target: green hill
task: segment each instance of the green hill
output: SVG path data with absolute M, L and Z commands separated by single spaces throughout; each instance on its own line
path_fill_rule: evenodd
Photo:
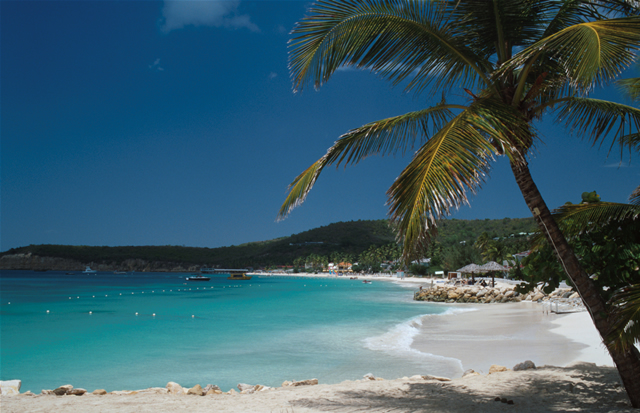
M 85 265 L 93 263 L 109 268 L 133 268 L 135 260 L 157 264 L 147 268 L 200 267 L 204 266 L 211 267 L 234 268 L 251 267 L 255 268 L 278 265 L 291 265 L 294 259 L 312 254 L 327 256 L 333 252 L 350 253 L 356 257 L 371 246 L 380 246 L 395 242 L 395 238 L 390 228 L 387 220 L 361 220 L 348 222 L 339 222 L 282 238 L 233 246 L 216 248 L 207 248 L 172 246 L 120 246 L 116 247 L 96 246 L 34 245 L 12 249 L 0 254 L 0 263 L 9 261 L 1 258 L 18 254 L 69 260 Z M 506 218 L 502 220 L 446 220 L 440 222 L 440 231 L 437 239 L 440 244 L 446 247 L 462 243 L 473 243 L 482 232 L 488 232 L 491 237 L 505 237 L 522 232 L 531 232 L 536 228 L 532 219 L 512 219 Z M 5 264 L 1 267 L 9 270 Z

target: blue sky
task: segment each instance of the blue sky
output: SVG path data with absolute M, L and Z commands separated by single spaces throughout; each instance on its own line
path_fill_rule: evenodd
M 435 102 L 429 95 L 412 96 L 367 72 L 343 69 L 318 91 L 307 89 L 294 95 L 287 68 L 287 42 L 294 23 L 304 16 L 309 3 L 300 1 L 44 1 L 1 1 L 1 100 L 1 250 L 32 244 L 226 246 L 281 237 L 338 221 L 386 218 L 385 192 L 408 161 L 407 157 L 371 158 L 354 167 L 326 170 L 306 202 L 283 221 L 276 222 L 277 213 L 292 179 L 321 156 L 341 134 L 364 123 L 422 108 Z M 640 182 L 639 156 L 625 157 L 621 166 L 619 154 L 595 149 L 550 121 L 539 126 L 544 142 L 530 163 L 532 174 L 550 208 L 568 201 L 579 202 L 581 192 L 597 190 L 604 200 L 623 202 Z M 498 160 L 484 189 L 453 217 L 461 219 L 476 219 L 530 216 L 505 160 Z M 611 89 L 602 96 L 622 101 Z

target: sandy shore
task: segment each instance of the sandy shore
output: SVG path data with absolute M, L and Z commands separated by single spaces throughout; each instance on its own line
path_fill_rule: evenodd
M 160 394 L 57 396 L 6 396 L 1 399 L 0 410 L 4 413 L 31 412 L 137 412 L 289 412 L 293 413 L 320 412 L 544 412 L 552 411 L 609 412 L 633 411 L 630 407 L 616 371 L 595 329 L 586 312 L 561 315 L 544 313 L 540 305 L 533 303 L 508 303 L 477 305 L 462 304 L 452 305 L 463 312 L 447 315 L 422 317 L 421 323 L 416 322 L 418 331 L 412 344 L 412 350 L 455 359 L 460 367 L 459 378 L 467 368 L 482 373 L 446 381 L 426 380 L 421 376 L 391 380 L 373 381 L 369 380 L 349 381 L 338 384 L 279 388 L 251 394 L 196 396 Z M 492 363 L 510 368 L 526 360 L 532 360 L 539 367 L 535 370 L 487 374 Z M 390 280 L 416 286 L 426 281 L 418 279 Z M 493 401 L 497 396 L 513 401 L 514 405 Z M 439 373 L 424 371 L 423 375 L 435 375 Z
M 578 363 L 568 367 L 540 367 L 536 370 L 499 372 L 488 375 L 472 375 L 446 382 L 417 377 L 379 381 L 347 381 L 339 384 L 280 388 L 252 394 L 198 396 L 152 395 L 146 394 L 93 396 L 15 396 L 2 398 L 0 410 L 4 413 L 33 412 L 54 412 L 75 413 L 94 412 L 109 413 L 230 412 L 282 413 L 343 412 L 564 412 L 632 412 L 614 368 Z M 513 404 L 494 401 L 496 397 L 512 400 Z

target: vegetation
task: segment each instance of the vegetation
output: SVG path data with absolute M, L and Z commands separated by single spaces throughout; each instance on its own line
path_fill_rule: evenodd
M 602 202 L 595 192 L 584 192 L 581 204 L 567 204 L 555 211 L 555 215 L 571 246 L 581 259 L 581 264 L 591 276 L 598 293 L 607 303 L 607 310 L 616 321 L 606 338 L 610 345 L 623 349 L 629 348 L 631 344 L 640 341 L 640 239 L 640 194 L 631 197 L 631 204 Z M 552 260 L 552 250 L 543 237 L 538 237 L 535 251 L 523 261 L 524 266 L 521 276 L 529 283 L 518 287 L 522 292 L 529 290 L 535 285 L 542 283 L 547 291 L 555 289 L 560 281 L 564 280 L 570 283 L 557 260 Z
M 566 273 L 580 293 L 601 336 L 605 337 L 615 320 L 551 214 L 530 173 L 527 160 L 538 139 L 533 122 L 554 111 L 557 120 L 593 144 L 602 144 L 605 138 L 611 138 L 613 145 L 633 147 L 640 145 L 640 110 L 626 105 L 590 98 L 588 93 L 612 80 L 633 63 L 640 45 L 640 8 L 637 3 L 623 0 L 438 0 L 430 1 L 371 0 L 355 1 L 324 0 L 312 6 L 307 16 L 294 27 L 290 63 L 295 88 L 301 89 L 310 82 L 319 88 L 342 65 L 366 68 L 418 94 L 430 88 L 444 99 L 438 104 L 415 112 L 370 123 L 347 132 L 318 160 L 293 181 L 279 215 L 283 217 L 304 200 L 325 167 L 335 164 L 354 164 L 371 155 L 404 152 L 418 145 L 416 154 L 388 191 L 391 220 L 403 243 L 404 258 L 408 261 L 431 244 L 437 221 L 468 201 L 468 193 L 478 190 L 491 168 L 491 161 L 499 156 L 506 156 L 524 199 Z M 633 348 L 625 350 L 608 346 L 633 406 L 640 407 L 640 354 Z M 468 96 L 467 102 L 446 102 L 446 94 L 454 87 L 459 88 L 459 95 Z
M 52 245 L 34 245 L 8 250 L 0 255 L 31 253 L 36 256 L 65 258 L 85 263 L 101 263 L 119 265 L 128 260 L 140 260 L 171 263 L 187 266 L 231 268 L 275 268 L 279 266 L 293 266 L 296 271 L 305 271 L 306 265 L 311 265 L 310 271 L 321 271 L 322 266 L 329 262 L 361 263 L 364 269 L 371 269 L 385 261 L 396 260 L 400 251 L 394 240 L 394 235 L 387 220 L 362 220 L 336 223 L 278 239 L 219 248 L 206 248 L 171 246 L 129 246 L 107 247 Z M 436 240 L 439 251 L 449 251 L 473 242 L 480 232 L 484 231 L 512 243 L 524 239 L 519 233 L 534 230 L 533 219 L 504 219 L 499 220 L 448 220 L 441 223 L 442 231 Z

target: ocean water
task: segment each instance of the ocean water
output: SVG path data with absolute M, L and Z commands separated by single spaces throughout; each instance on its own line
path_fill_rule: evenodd
M 163 386 L 171 380 L 186 386 L 216 384 L 225 392 L 241 383 L 280 386 L 283 381 L 316 378 L 323 384 L 363 378 L 368 373 L 388 379 L 419 374 L 454 376 L 462 372 L 459 360 L 418 352 L 409 347 L 423 317 L 436 317 L 451 310 L 443 306 L 412 301 L 412 290 L 391 282 L 375 281 L 364 285 L 361 280 L 255 276 L 249 281 L 230 281 L 224 276 L 213 276 L 210 282 L 186 282 L 188 274 L 158 273 L 67 275 L 63 272 L 1 271 L 0 279 L 0 380 L 21 379 L 22 389 L 37 392 L 69 383 L 89 390 L 103 388 L 108 391 Z

